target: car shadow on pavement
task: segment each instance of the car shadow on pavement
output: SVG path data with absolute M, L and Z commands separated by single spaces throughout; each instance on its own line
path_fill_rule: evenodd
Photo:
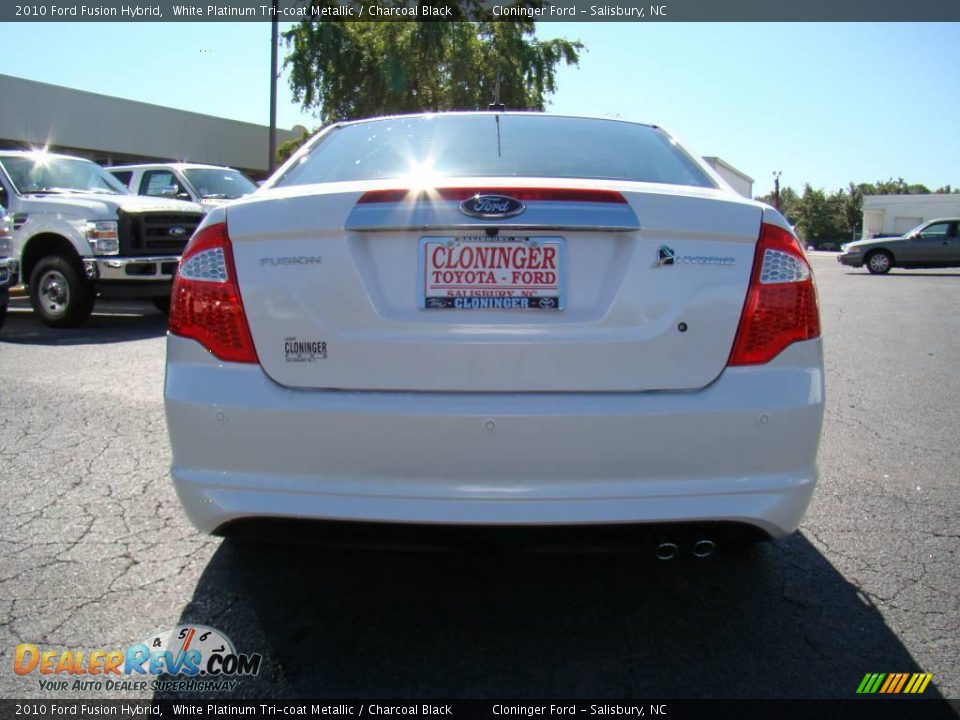
M 138 302 L 98 301 L 90 318 L 81 327 L 66 329 L 48 327 L 41 322 L 25 300 L 15 298 L 10 304 L 5 324 L 0 329 L 0 342 L 33 345 L 92 345 L 125 342 L 163 336 L 167 329 L 167 317 L 148 303 Z
M 202 624 L 224 631 L 241 653 L 262 653 L 265 665 L 258 678 L 245 680 L 232 696 L 292 698 L 520 697 L 669 698 L 705 697 L 850 698 L 867 672 L 920 672 L 920 668 L 872 604 L 799 533 L 786 540 L 707 561 L 681 560 L 660 563 L 647 555 L 613 554 L 410 553 L 295 546 L 226 539 L 210 560 L 181 619 L 183 624 Z M 939 697 L 932 683 L 924 697 Z

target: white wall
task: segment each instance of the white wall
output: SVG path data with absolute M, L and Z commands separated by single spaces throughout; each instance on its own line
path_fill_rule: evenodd
M 707 156 L 702 159 L 709 165 L 740 195 L 747 198 L 752 199 L 752 190 L 753 180 L 718 157 Z
M 919 224 L 936 218 L 947 217 L 960 217 L 960 194 L 929 194 L 925 195 L 887 195 L 863 196 L 863 236 L 882 234 L 903 233 Z
M 717 172 L 732 186 L 734 190 L 744 197 L 752 199 L 752 182 L 745 179 L 739 175 L 727 172 L 722 166 L 717 168 Z

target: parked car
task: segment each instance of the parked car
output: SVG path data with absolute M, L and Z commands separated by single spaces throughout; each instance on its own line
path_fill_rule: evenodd
M 9 289 L 14 283 L 17 276 L 17 264 L 13 257 L 13 251 L 11 226 L 4 207 L 0 204 L 0 329 L 4 325 L 6 317 L 9 298 Z
M 943 218 L 928 221 L 899 237 L 874 237 L 846 244 L 842 248 L 842 254 L 838 256 L 838 262 L 851 267 L 866 267 L 872 274 L 885 274 L 892 268 L 940 268 L 960 266 L 960 234 L 958 230 L 959 218 Z
M 6 206 L 13 222 L 13 254 L 19 265 L 19 281 L 27 283 L 33 308 L 43 322 L 54 327 L 72 327 L 82 324 L 90 316 L 96 296 L 149 298 L 162 310 L 168 305 L 172 278 L 182 251 L 204 214 L 198 205 L 177 200 L 134 197 L 115 178 L 90 160 L 44 152 L 0 150 L 0 203 Z
M 395 116 L 333 125 L 306 143 L 258 193 L 211 211 L 191 240 L 175 281 L 166 358 L 165 408 L 173 454 L 172 479 L 189 518 L 201 531 L 229 533 L 264 518 L 503 526 L 664 524 L 669 530 L 727 523 L 780 538 L 796 529 L 813 493 L 824 396 L 819 316 L 812 272 L 795 235 L 777 210 L 717 186 L 705 166 L 659 127 L 615 120 L 504 112 Z M 716 541 L 709 531 L 685 545 L 669 534 L 657 547 L 658 557 L 711 553 Z
M 200 204 L 205 210 L 254 192 L 258 187 L 248 176 L 233 168 L 193 163 L 157 163 L 108 167 L 106 169 L 132 192 L 140 195 L 187 200 Z

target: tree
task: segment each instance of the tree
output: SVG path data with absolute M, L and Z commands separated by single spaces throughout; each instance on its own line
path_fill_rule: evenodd
M 798 233 L 806 242 L 823 245 L 835 244 L 851 238 L 862 223 L 862 208 L 864 195 L 897 194 L 927 194 L 931 192 L 924 184 L 910 184 L 899 178 L 895 180 L 891 178 L 873 183 L 849 183 L 847 188 L 828 195 L 823 189 L 814 189 L 806 183 L 802 197 L 789 187 L 782 187 L 780 193 L 780 212 L 795 225 Z M 757 199 L 773 206 L 773 192 Z M 937 193 L 951 192 L 951 185 L 936 189 Z
M 780 189 L 780 204 L 781 212 L 786 218 L 792 222 L 796 212 L 799 202 L 799 197 L 795 191 L 789 187 Z
M 489 22 L 337 22 L 304 20 L 283 35 L 290 50 L 284 64 L 291 69 L 290 83 L 294 96 L 304 109 L 316 112 L 324 123 L 388 114 L 424 111 L 485 109 L 495 99 L 498 76 L 500 101 L 510 109 L 543 110 L 547 97 L 556 90 L 556 70 L 560 63 L 577 66 L 583 43 L 562 39 L 537 40 L 533 21 Z M 329 0 L 312 0 L 313 6 L 323 6 Z M 366 0 L 368 4 L 389 4 L 378 0 Z
M 283 163 L 302 145 L 310 138 L 313 133 L 306 131 L 299 137 L 293 138 L 282 143 L 277 149 L 277 159 L 278 163 Z
M 814 243 L 824 241 L 835 240 L 844 236 L 844 223 L 842 215 L 842 201 L 838 194 L 833 194 L 828 197 L 823 190 L 812 188 L 809 184 L 805 184 L 803 193 L 797 205 L 795 218 L 798 233 L 804 241 Z
M 858 187 L 863 195 L 907 194 L 929 194 L 931 190 L 922 184 L 908 184 L 901 178 L 895 179 L 891 178 L 887 180 L 882 180 L 875 183 L 861 183 Z
M 842 211 L 843 219 L 843 229 L 851 235 L 857 227 L 861 225 L 862 221 L 862 211 L 863 193 L 860 186 L 850 182 L 848 185 L 848 191 L 844 196 Z M 840 193 L 844 193 L 841 189 Z
M 792 223 L 795 222 L 795 218 L 799 201 L 799 196 L 791 187 L 785 186 L 780 189 L 779 205 L 781 214 Z M 774 207 L 774 193 L 772 192 L 767 195 L 755 198 Z

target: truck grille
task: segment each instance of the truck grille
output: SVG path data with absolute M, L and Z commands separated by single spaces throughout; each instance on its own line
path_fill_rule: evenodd
M 202 219 L 202 213 L 131 213 L 119 212 L 119 223 L 120 255 L 180 256 L 189 239 Z

